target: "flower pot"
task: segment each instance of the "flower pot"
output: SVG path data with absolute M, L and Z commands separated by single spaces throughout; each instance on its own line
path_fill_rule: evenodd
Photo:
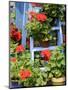
M 44 47 L 48 47 L 49 45 L 49 40 L 47 41 L 40 41 L 40 46 Z
M 52 78 L 51 81 L 52 81 L 52 85 L 64 85 L 65 83 L 65 77 L 62 77 L 58 78 Z

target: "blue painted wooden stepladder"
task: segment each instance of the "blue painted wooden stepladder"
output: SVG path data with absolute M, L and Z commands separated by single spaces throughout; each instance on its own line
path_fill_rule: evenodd
M 36 8 L 36 7 L 33 9 L 31 5 L 29 3 L 25 3 L 24 1 L 24 3 L 20 2 L 17 2 L 16 5 L 16 26 L 19 28 L 21 28 L 23 33 L 22 34 L 22 43 L 25 47 L 26 43 L 27 30 L 25 30 L 25 26 L 27 21 L 27 17 L 26 12 L 30 10 L 35 10 L 37 12 L 38 12 L 40 8 Z M 58 39 L 57 42 L 57 46 L 50 46 L 46 48 L 40 47 L 34 47 L 34 41 L 32 37 L 30 37 L 30 50 L 31 56 L 31 60 L 34 60 L 34 52 L 39 51 L 45 50 L 48 49 L 52 50 L 56 48 L 56 47 L 61 45 L 62 43 L 63 45 L 63 38 L 61 25 L 63 24 L 64 26 L 64 22 L 58 21 L 57 26 L 52 28 L 52 30 L 57 30 Z

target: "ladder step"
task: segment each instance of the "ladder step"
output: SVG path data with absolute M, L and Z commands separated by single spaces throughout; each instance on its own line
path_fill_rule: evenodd
M 52 30 L 59 30 L 59 26 L 54 26 L 56 27 L 52 27 Z M 61 22 L 61 25 L 65 25 L 65 22 Z
M 46 48 L 40 47 L 35 47 L 31 50 L 34 51 L 40 51 L 48 49 L 50 50 L 54 50 L 57 46 L 51 46 Z
M 57 26 L 53 27 L 52 26 L 52 30 L 59 30 L 59 27 Z

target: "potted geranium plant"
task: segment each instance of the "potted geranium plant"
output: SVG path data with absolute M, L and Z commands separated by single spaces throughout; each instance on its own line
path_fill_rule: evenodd
M 49 77 L 53 85 L 61 85 L 65 83 L 65 57 L 63 52 L 63 48 L 60 46 L 58 47 L 54 50 L 53 50 L 49 61 L 47 65 L 45 66 L 48 67 L 50 69 L 49 73 Z
M 52 39 L 52 34 L 51 36 L 49 32 L 51 31 L 50 27 L 51 29 L 49 22 L 51 21 L 50 17 L 49 19 L 46 17 L 48 16 L 43 13 L 37 13 L 32 11 L 28 13 L 30 16 L 30 18 L 27 24 L 26 23 L 26 28 L 28 32 L 28 36 L 29 36 L 33 37 L 35 41 L 37 41 L 35 40 L 42 42 L 41 41 L 45 42 L 44 41 L 48 43 L 48 41 Z M 45 44 L 47 47 L 48 45 L 49 44 Z M 43 43 L 39 43 L 41 44 Z M 44 43 L 43 45 L 44 47 Z M 41 37 L 40 38 L 40 36 L 41 36 Z

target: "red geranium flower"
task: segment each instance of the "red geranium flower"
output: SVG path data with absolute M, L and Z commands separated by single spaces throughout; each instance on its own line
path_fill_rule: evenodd
M 46 21 L 47 17 L 45 14 L 40 13 L 39 15 L 38 13 L 36 17 L 38 21 L 42 22 Z
M 19 74 L 21 79 L 24 80 L 30 77 L 31 77 L 31 71 L 29 70 L 20 70 Z
M 21 36 L 22 37 L 20 32 L 18 31 L 16 30 L 18 29 L 11 31 L 10 35 L 14 40 L 19 41 L 21 40 Z
M 13 37 L 15 32 L 17 32 L 15 30 L 11 30 L 10 33 L 10 37 L 12 38 Z
M 25 49 L 23 45 L 20 45 L 16 47 L 16 52 L 18 52 L 19 53 L 24 51 Z
M 42 5 L 38 3 L 32 3 L 30 4 L 34 7 L 41 7 Z
M 45 61 L 49 61 L 51 54 L 50 50 L 44 50 L 42 51 L 41 52 L 41 56 L 45 58 L 44 59 Z
M 21 39 L 21 33 L 18 31 L 17 31 L 14 36 L 14 38 L 18 41 L 22 40 Z
M 10 61 L 14 63 L 16 63 L 17 59 L 15 57 L 11 57 L 13 58 L 10 58 Z

